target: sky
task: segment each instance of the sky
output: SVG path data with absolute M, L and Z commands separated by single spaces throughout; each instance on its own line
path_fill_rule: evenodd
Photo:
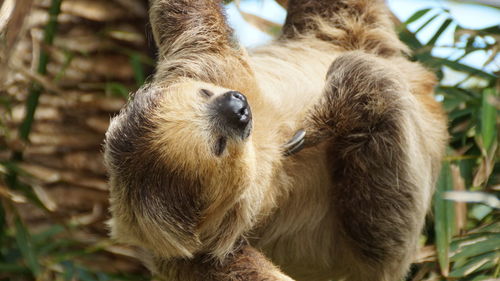
M 417 11 L 426 8 L 432 7 L 449 9 L 452 16 L 462 27 L 473 29 L 478 29 L 495 25 L 500 25 L 500 9 L 474 4 L 468 4 L 442 0 L 386 0 L 389 6 L 396 16 L 402 21 L 404 21 Z M 266 43 L 273 39 L 272 37 L 260 31 L 244 20 L 233 3 L 229 5 L 227 11 L 229 23 L 235 30 L 238 38 L 242 45 L 249 48 L 255 47 Z M 271 21 L 282 24 L 286 16 L 286 11 L 272 0 L 241 0 L 240 6 L 243 11 L 254 14 Z M 485 67 L 483 65 L 488 56 L 485 52 L 477 51 L 460 60 L 464 63 L 491 72 L 500 70 L 500 56 L 497 56 L 495 60 Z M 417 34 L 417 38 L 422 42 L 426 43 L 446 18 L 440 16 L 429 25 Z M 442 48 L 434 48 L 433 53 L 436 56 L 447 57 L 453 59 L 459 58 L 462 52 L 444 47 Z M 453 44 L 453 27 L 451 24 L 436 43 L 437 45 L 444 46 Z M 407 28 L 414 31 L 434 14 L 430 13 L 410 25 Z

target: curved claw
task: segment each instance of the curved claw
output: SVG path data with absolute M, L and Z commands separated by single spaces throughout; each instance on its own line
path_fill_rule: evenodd
M 295 133 L 295 134 L 287 143 L 283 145 L 284 153 L 283 151 L 284 156 L 289 156 L 294 154 L 298 152 L 304 148 L 303 144 L 304 144 L 306 132 L 302 128 Z

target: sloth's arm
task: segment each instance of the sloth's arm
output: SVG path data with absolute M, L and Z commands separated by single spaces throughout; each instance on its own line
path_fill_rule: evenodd
M 227 24 L 223 12 L 222 1 L 218 0 L 151 0 L 150 19 L 154 38 L 159 50 L 157 69 L 155 80 L 164 82 L 182 77 L 211 83 L 248 94 L 251 89 L 256 88 L 252 70 L 247 62 L 246 54 L 232 37 L 232 30 Z
M 306 126 L 306 145 L 322 142 L 327 144 L 327 155 L 333 182 L 333 204 L 346 249 L 350 254 L 345 256 L 348 263 L 360 267 L 350 272 L 350 280 L 400 280 L 412 260 L 423 223 L 432 188 L 438 171 L 445 139 L 444 120 L 432 120 L 428 108 L 410 93 L 408 84 L 391 65 L 389 61 L 359 52 L 352 52 L 340 56 L 333 62 L 329 71 L 323 97 L 311 114 Z M 369 268 L 377 269 L 371 273 Z
M 223 53 L 227 47 L 231 45 L 231 30 L 226 23 L 222 11 L 221 1 L 211 0 L 151 0 L 150 13 L 150 20 L 154 38 L 160 50 L 160 59 L 174 55 L 180 52 L 188 54 L 193 52 L 214 53 Z

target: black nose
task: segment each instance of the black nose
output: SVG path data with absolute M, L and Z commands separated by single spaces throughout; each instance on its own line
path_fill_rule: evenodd
M 218 112 L 222 118 L 224 118 L 228 125 L 234 128 L 239 129 L 245 128 L 251 120 L 251 112 L 246 97 L 242 94 L 236 91 L 230 91 L 216 98 L 215 103 Z

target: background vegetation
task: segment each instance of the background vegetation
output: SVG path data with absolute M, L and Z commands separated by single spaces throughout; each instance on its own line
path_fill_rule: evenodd
M 25 1 L 5 0 L 0 13 L 0 280 L 149 280 L 150 276 L 135 259 L 133 250 L 113 243 L 106 238 L 107 200 L 106 178 L 100 155 L 102 139 L 111 115 L 123 105 L 128 93 L 141 85 L 154 67 L 150 41 L 146 35 L 146 2 L 142 0 L 35 0 Z M 462 59 L 475 52 L 485 51 L 489 58 L 485 64 L 498 62 L 500 31 L 499 25 L 477 30 L 462 28 L 446 9 L 426 9 L 419 11 L 397 27 L 400 37 L 413 51 L 412 60 L 417 60 L 434 70 L 441 81 L 446 73 L 462 77 L 456 84 L 440 83 L 436 90 L 436 99 L 441 100 L 449 116 L 450 141 L 426 230 L 421 239 L 421 249 L 408 280 L 491 280 L 500 278 L 500 196 L 498 149 L 498 110 L 500 106 L 498 73 L 492 73 L 461 63 Z M 241 13 L 248 22 L 271 35 L 279 34 L 279 26 L 254 15 Z M 429 41 L 421 42 L 415 35 L 442 17 L 446 18 Z M 433 56 L 433 49 L 437 47 L 454 49 L 462 54 L 457 60 Z M 454 29 L 455 43 L 449 46 L 436 46 L 445 29 Z M 407 25 L 422 22 L 416 32 L 409 32 Z

